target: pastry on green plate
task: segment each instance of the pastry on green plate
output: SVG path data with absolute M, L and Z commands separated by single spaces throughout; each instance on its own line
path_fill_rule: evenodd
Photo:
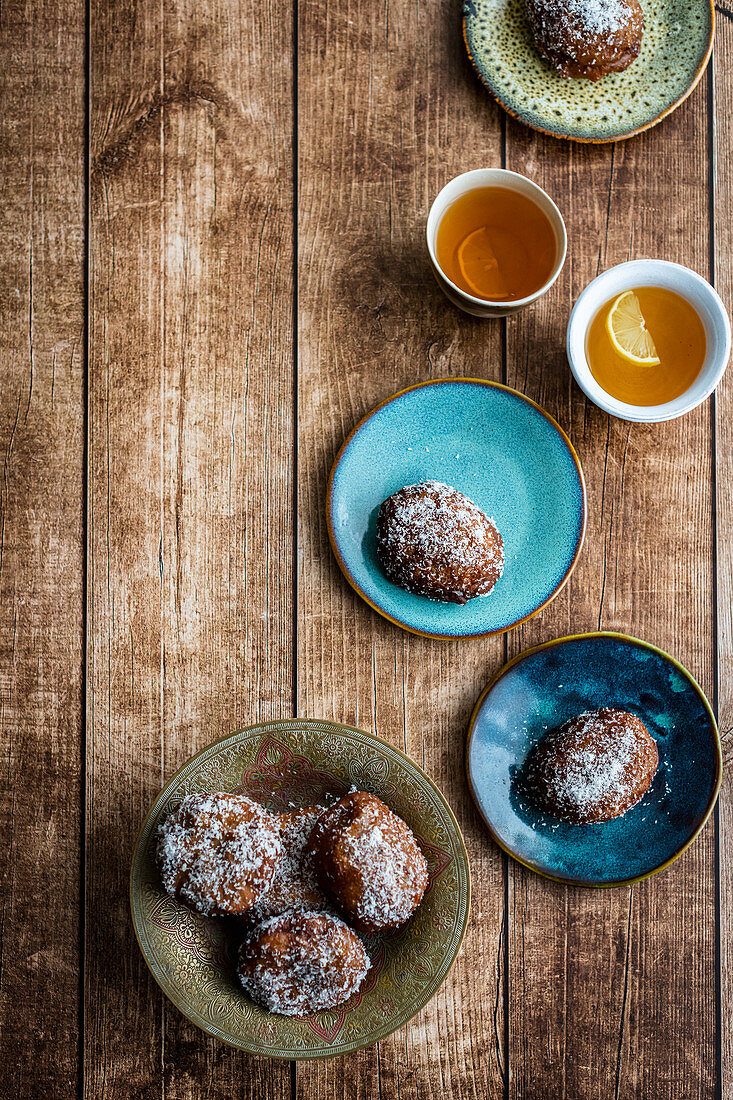
M 547 29 L 545 56 L 541 56 L 532 33 L 525 0 L 464 0 L 463 27 L 468 55 L 482 82 L 503 107 L 521 122 L 550 135 L 585 142 L 606 142 L 624 139 L 653 126 L 683 102 L 699 82 L 712 52 L 714 25 L 713 0 L 643 0 L 643 34 L 637 56 L 629 59 L 628 68 L 602 75 L 599 54 L 593 53 L 593 41 L 582 50 L 575 31 L 563 57 L 562 41 Z M 634 34 L 628 43 L 621 34 L 606 59 L 607 67 L 621 68 L 625 54 L 634 51 Z M 588 26 L 588 5 L 610 4 L 612 0 L 556 0 L 555 10 L 569 12 L 585 5 Z M 595 12 L 595 26 L 611 20 L 610 8 L 604 17 Z M 528 0 L 536 6 L 549 7 L 550 0 Z M 584 76 L 589 79 L 567 79 L 565 75 Z M 575 66 L 569 55 L 575 51 Z

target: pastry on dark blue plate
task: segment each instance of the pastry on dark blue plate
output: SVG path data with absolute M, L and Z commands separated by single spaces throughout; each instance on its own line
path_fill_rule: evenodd
M 721 748 L 715 717 L 699 685 L 677 661 L 648 643 L 618 634 L 600 632 L 548 641 L 515 657 L 497 674 L 482 695 L 471 719 L 467 750 L 467 771 L 472 795 L 495 841 L 527 868 L 563 882 L 591 886 L 615 886 L 635 882 L 666 867 L 692 843 L 711 814 L 721 783 Z
M 649 789 L 659 766 L 659 756 L 655 741 L 639 717 L 627 711 L 603 707 L 574 717 L 544 737 L 532 751 L 527 764 L 525 781 L 529 792 L 547 813 L 561 820 L 578 823 L 606 822 L 623 815 L 640 801 Z

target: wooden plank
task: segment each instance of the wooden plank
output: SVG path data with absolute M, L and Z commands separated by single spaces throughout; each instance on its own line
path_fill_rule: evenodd
M 0 486 L 0 747 L 4 761 L 0 821 L 3 854 L 0 927 L 0 1027 L 3 1037 L 3 1095 L 17 1097 L 36 1096 L 39 1080 L 47 1096 L 75 1096 L 79 1071 L 79 921 L 82 753 L 84 389 L 84 5 L 71 0 L 56 3 L 12 1 L 3 5 L 0 47 L 0 145 L 4 151 L 0 188 L 2 326 L 0 330 L 0 433 L 3 471 Z
M 730 367 L 714 398 L 717 598 L 717 635 L 718 653 L 716 685 L 719 724 L 723 746 L 723 780 L 717 812 L 719 825 L 719 869 L 720 969 L 721 1093 L 723 1100 L 733 1100 L 733 986 L 730 969 L 733 965 L 733 862 L 729 850 L 733 833 L 733 787 L 730 776 L 730 764 L 733 746 L 733 424 L 733 380 Z M 733 301 L 733 230 L 731 223 L 733 193 L 728 167 L 733 149 L 733 127 L 730 116 L 733 105 L 733 80 L 730 73 L 730 59 L 733 54 L 733 5 L 722 0 L 716 6 L 716 46 L 714 60 L 714 185 L 712 201 L 715 285 L 729 310 Z
M 620 145 L 597 149 L 558 145 L 511 124 L 507 136 L 507 167 L 526 172 L 555 196 L 567 220 L 570 258 L 557 289 L 508 328 L 508 380 L 548 408 L 568 431 L 580 452 L 588 488 L 589 521 L 585 548 L 574 576 L 554 605 L 509 637 L 511 652 L 562 634 L 602 628 L 633 634 L 665 648 L 687 665 L 708 693 L 713 687 L 713 641 L 710 628 L 713 603 L 711 421 L 709 404 L 668 425 L 644 426 L 614 421 L 587 402 L 572 381 L 564 350 L 565 328 L 572 304 L 583 287 L 600 271 L 629 258 L 656 256 L 684 263 L 708 276 L 708 107 L 704 82 L 686 105 L 652 132 Z M 568 890 L 510 864 L 510 1095 L 568 1097 L 710 1097 L 715 1089 L 715 827 L 710 823 L 695 846 L 671 869 L 637 887 L 612 891 Z
M 91 205 L 89 519 L 90 564 L 86 1046 L 86 1095 L 91 1098 L 178 1097 L 220 1097 L 274 1097 L 290 1095 L 290 1066 L 251 1059 L 205 1037 L 167 1003 L 148 976 L 127 916 L 127 877 L 136 831 L 161 783 L 192 753 L 240 725 L 292 713 L 292 303 L 293 299 L 292 22 L 287 10 L 233 0 L 126 7 L 93 0 L 91 16 Z
M 329 467 L 342 440 L 363 414 L 389 394 L 416 381 L 453 374 L 502 378 L 501 327 L 470 319 L 449 305 L 435 285 L 427 260 L 423 233 L 430 203 L 447 179 L 468 167 L 501 164 L 501 118 L 474 80 L 460 42 L 455 5 L 444 0 L 437 5 L 405 9 L 378 0 L 303 1 L 299 19 L 299 454 L 298 713 L 357 724 L 403 747 L 439 783 L 457 814 L 467 842 L 473 875 L 472 919 L 463 952 L 442 990 L 414 1021 L 375 1048 L 349 1059 L 297 1067 L 296 1092 L 303 1099 L 346 1097 L 495 1097 L 503 1095 L 504 1045 L 504 863 L 470 804 L 463 774 L 464 741 L 469 714 L 481 688 L 504 656 L 502 639 L 460 644 L 419 639 L 379 619 L 347 586 L 329 550 L 324 513 L 324 493 Z

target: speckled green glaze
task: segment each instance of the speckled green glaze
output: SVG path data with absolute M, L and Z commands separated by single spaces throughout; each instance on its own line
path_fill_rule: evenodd
M 131 869 L 130 898 L 134 928 L 146 962 L 162 990 L 192 1022 L 211 1035 L 247 1052 L 279 1058 L 320 1058 L 349 1053 L 376 1042 L 407 1022 L 437 992 L 458 953 L 468 921 L 470 894 L 469 864 L 458 824 L 442 795 L 418 766 L 397 749 L 358 729 L 318 720 L 300 719 L 262 724 L 239 731 L 208 747 L 180 769 L 157 798 L 140 831 Z M 164 893 L 154 864 L 157 825 L 189 793 L 224 791 L 248 794 L 276 813 L 343 795 L 352 785 L 376 793 L 411 826 L 428 861 L 429 886 L 418 911 L 404 927 L 389 935 L 364 937 L 372 965 L 362 989 L 341 1007 L 299 1020 L 267 1012 L 248 998 L 235 979 L 234 962 L 241 933 L 236 922 L 212 919 L 190 912 Z
M 540 57 L 533 44 L 525 16 L 524 0 L 465 0 L 463 11 L 463 28 L 468 54 L 482 81 L 507 111 L 529 126 L 558 137 L 588 142 L 607 142 L 629 137 L 656 124 L 688 96 L 699 80 L 711 55 L 714 27 L 714 9 L 710 0 L 641 0 L 645 17 L 645 31 L 640 55 L 624 73 L 613 73 L 595 83 L 584 79 L 569 79 L 559 76 Z

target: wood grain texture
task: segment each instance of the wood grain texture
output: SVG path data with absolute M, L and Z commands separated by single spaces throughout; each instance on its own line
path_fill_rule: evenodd
M 0 145 L 3 169 L 0 175 L 0 303 L 0 431 L 2 458 L 0 501 L 0 746 L 3 763 L 0 833 L 3 856 L 0 877 L 0 1024 L 3 1051 L 2 1094 L 7 1097 L 34 1097 L 40 1080 L 46 1096 L 76 1096 L 79 1067 L 79 988 L 83 618 L 84 350 L 84 8 L 74 0 L 27 2 L 12 0 L 2 6 L 0 46 Z
M 720 951 L 719 955 L 721 1050 L 720 1064 L 722 1100 L 733 1100 L 733 983 L 730 976 L 733 963 L 733 860 L 729 851 L 733 840 L 733 787 L 730 776 L 733 741 L 733 378 L 730 365 L 714 398 L 716 521 L 717 639 L 716 693 L 724 764 L 722 788 L 716 813 L 719 824 L 718 864 L 720 921 Z M 733 79 L 730 68 L 733 55 L 733 6 L 728 2 L 716 4 L 716 45 L 713 62 L 714 144 L 713 151 L 714 175 L 711 206 L 713 223 L 715 285 L 729 311 L 733 302 L 733 228 L 731 224 L 733 189 L 729 173 L 730 151 L 733 146 Z
M 720 731 L 724 744 L 726 760 L 730 759 L 731 742 L 733 738 L 733 423 L 733 381 L 729 369 L 715 395 L 716 488 L 717 552 L 718 677 L 717 683 Z M 730 60 L 733 53 L 733 7 L 721 3 L 717 8 L 716 47 L 714 57 L 714 175 L 712 195 L 715 285 L 729 311 L 733 295 L 733 229 L 730 216 L 733 188 L 728 169 L 733 133 L 731 114 L 733 107 L 733 79 L 730 72 Z M 720 802 L 721 812 L 730 808 L 730 788 Z M 724 858 L 726 873 L 730 873 L 730 862 Z M 730 837 L 730 819 L 725 826 Z M 728 893 L 728 900 L 733 902 L 733 893 Z
M 463 316 L 442 297 L 429 268 L 424 237 L 429 206 L 443 183 L 466 167 L 501 163 L 501 117 L 476 85 L 461 46 L 459 12 L 448 0 L 423 8 L 400 8 L 381 0 L 338 0 L 331 4 L 304 0 L 299 9 L 299 456 L 298 713 L 355 723 L 402 747 L 438 782 L 457 814 L 466 839 L 473 876 L 472 917 L 463 952 L 441 992 L 411 1023 L 374 1049 L 347 1060 L 297 1067 L 296 1095 L 304 1100 L 320 1097 L 500 1097 L 504 1091 L 504 858 L 489 841 L 468 796 L 462 767 L 466 730 L 472 706 L 487 678 L 504 660 L 503 639 L 448 644 L 408 635 L 371 612 L 343 580 L 328 546 L 324 511 L 327 474 L 339 445 L 361 416 L 382 399 L 416 381 L 453 374 L 502 378 L 501 329 Z
M 89 1098 L 170 1097 L 278 1097 L 291 1094 L 289 1066 L 246 1058 L 191 1026 L 155 988 L 135 943 L 128 916 L 127 877 L 136 832 L 158 788 L 193 752 L 239 726 L 292 712 L 292 362 L 293 243 L 291 21 L 269 4 L 170 2 L 124 8 L 99 1 L 92 4 L 89 525 L 90 564 L 88 813 L 85 1086 Z
M 638 636 L 669 651 L 690 669 L 708 693 L 712 690 L 714 643 L 710 628 L 713 611 L 711 417 L 709 404 L 670 424 L 645 426 L 613 420 L 587 402 L 571 378 L 564 352 L 564 333 L 572 303 L 596 273 L 627 259 L 651 256 L 682 262 L 708 276 L 708 101 L 704 83 L 677 113 L 646 135 L 611 148 L 563 147 L 511 124 L 507 134 L 507 166 L 530 175 L 555 196 L 566 219 L 572 249 L 559 285 L 538 307 L 509 326 L 507 380 L 551 411 L 570 434 L 580 454 L 588 488 L 589 518 L 585 548 L 575 573 L 559 598 L 542 614 L 509 636 L 510 653 L 542 640 L 584 630 L 611 629 Z M 715 826 L 710 823 L 694 847 L 671 869 L 633 888 L 598 892 L 561 887 L 510 864 L 510 1020 L 511 1096 L 528 1097 L 712 1097 L 715 1089 Z
M 549 637 L 602 627 L 630 632 L 670 650 L 717 699 L 728 754 L 733 731 L 733 382 L 726 380 L 711 404 L 668 426 L 629 425 L 608 418 L 581 397 L 564 360 L 564 331 L 572 301 L 596 272 L 627 258 L 653 254 L 686 263 L 716 281 L 726 303 L 733 297 L 730 157 L 733 144 L 733 8 L 720 2 L 715 76 L 658 129 L 615 147 L 583 148 L 540 137 L 508 120 L 477 84 L 464 54 L 453 0 L 405 8 L 380 0 L 302 0 L 284 7 L 233 0 L 89 1 L 88 13 L 73 0 L 6 0 L 0 12 L 2 196 L 0 435 L 4 459 L 0 493 L 0 735 L 6 776 L 0 820 L 7 853 L 2 874 L 0 998 L 5 1094 L 22 1099 L 83 1095 L 90 1100 L 369 1100 L 505 1100 L 733 1099 L 733 930 L 732 791 L 726 779 L 718 819 L 671 870 L 631 889 L 600 892 L 565 889 L 522 870 L 494 848 L 470 801 L 463 773 L 464 734 L 475 697 L 508 655 Z M 371 1050 L 329 1063 L 288 1065 L 248 1058 L 201 1034 L 170 1006 L 149 977 L 130 926 L 126 879 L 137 828 L 160 785 L 196 750 L 241 724 L 295 713 L 354 723 L 407 750 L 443 789 L 463 828 L 474 878 L 471 919 L 463 951 L 444 987 L 412 1022 Z M 344 436 L 375 403 L 407 384 L 450 374 L 505 380 L 549 409 L 572 436 L 584 465 L 589 497 L 588 537 L 578 568 L 558 600 L 505 639 L 441 642 L 409 636 L 372 613 L 344 582 L 328 547 L 324 513 L 327 471 Z M 444 182 L 466 168 L 504 163 L 547 187 L 565 213 L 571 246 L 562 280 L 535 308 L 504 324 L 473 321 L 442 298 L 428 265 L 423 230 L 431 201 Z M 89 297 L 84 299 L 85 91 L 89 93 Z M 85 384 L 88 389 L 87 500 L 85 496 Z M 89 340 L 85 381 L 85 305 Z

